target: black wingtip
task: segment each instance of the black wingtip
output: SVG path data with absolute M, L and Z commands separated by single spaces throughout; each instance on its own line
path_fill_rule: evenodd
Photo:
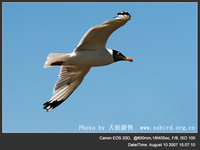
M 131 16 L 128 12 L 124 11 L 117 14 L 118 15 L 129 15 L 131 18 Z
M 55 101 L 51 102 L 53 101 L 48 101 L 42 105 L 44 106 L 43 109 L 46 109 L 47 112 L 53 109 L 62 103 L 64 100 L 58 100 L 60 101 Z

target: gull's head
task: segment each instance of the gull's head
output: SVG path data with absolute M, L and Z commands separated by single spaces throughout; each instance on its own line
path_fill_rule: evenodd
M 113 58 L 115 62 L 117 61 L 126 60 L 130 62 L 132 62 L 134 61 L 130 58 L 124 56 L 121 52 L 114 50 L 113 51 Z

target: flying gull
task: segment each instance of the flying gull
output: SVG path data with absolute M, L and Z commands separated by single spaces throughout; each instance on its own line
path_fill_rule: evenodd
M 53 53 L 49 54 L 45 63 L 44 68 L 56 66 L 61 66 L 60 69 L 59 79 L 55 85 L 52 96 L 50 100 L 43 104 L 44 108 L 48 111 L 52 110 L 66 100 L 81 83 L 91 67 L 103 66 L 108 65 L 117 61 L 126 60 L 132 62 L 134 61 L 131 58 L 125 57 L 121 52 L 114 50 L 109 49 L 105 47 L 107 40 L 112 33 L 119 28 L 124 25 L 125 25 L 128 20 L 130 20 L 131 16 L 128 12 L 124 11 L 117 14 L 118 16 L 111 20 L 106 21 L 102 24 L 95 26 L 89 29 L 82 38 L 77 46 L 72 53 L 65 54 Z

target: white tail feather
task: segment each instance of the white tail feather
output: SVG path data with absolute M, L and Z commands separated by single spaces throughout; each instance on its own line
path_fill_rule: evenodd
M 70 55 L 71 54 L 66 54 L 54 53 L 50 53 L 48 56 L 44 66 L 44 68 L 53 67 L 51 64 L 58 61 L 63 61 L 63 62 L 67 60 L 67 59 Z

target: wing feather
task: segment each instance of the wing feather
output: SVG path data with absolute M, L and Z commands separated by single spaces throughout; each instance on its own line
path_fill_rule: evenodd
M 80 84 L 90 69 L 91 68 L 86 68 L 75 66 L 61 66 L 59 77 L 59 78 L 56 84 L 55 85 L 53 92 L 53 94 L 51 98 L 48 102 L 44 103 L 44 110 L 45 108 L 48 112 L 49 111 L 56 107 L 69 97 L 73 92 Z
M 130 14 L 126 12 L 121 12 L 123 13 L 118 13 L 119 15 L 115 19 L 109 20 L 105 22 L 104 23 L 93 27 L 88 30 L 82 38 L 79 43 L 75 51 L 84 50 L 92 50 L 101 49 L 105 49 L 105 47 L 107 40 L 112 33 L 117 29 L 125 24 L 126 24 L 127 21 L 130 20 Z

